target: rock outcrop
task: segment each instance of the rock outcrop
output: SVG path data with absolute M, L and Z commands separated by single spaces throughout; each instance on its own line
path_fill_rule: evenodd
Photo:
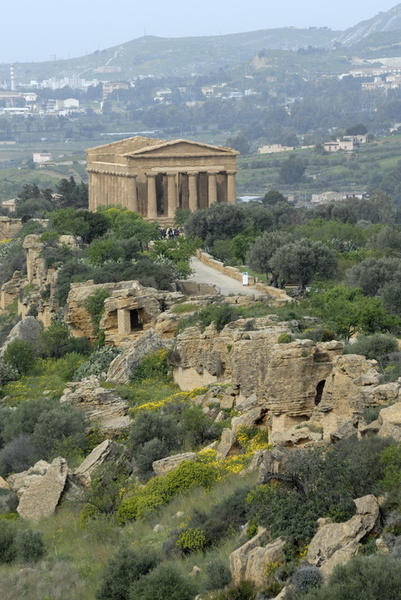
M 344 564 L 353 556 L 359 553 L 360 546 L 359 542 L 374 529 L 378 522 L 379 518 L 379 506 L 376 499 L 372 494 L 355 500 L 356 509 L 356 514 L 350 519 L 343 523 L 332 523 L 330 519 L 319 519 L 319 529 L 310 544 L 307 552 L 306 559 L 310 564 L 320 567 L 322 573 L 326 578 L 330 575 L 335 566 Z
M 287 344 L 277 342 L 281 333 L 291 333 L 287 323 L 278 323 L 274 316 L 250 320 L 241 319 L 228 325 L 219 333 L 210 325 L 203 333 L 196 327 L 188 328 L 178 336 L 172 355 L 174 363 L 174 378 L 183 390 L 207 384 L 229 381 L 236 396 L 235 408 L 241 415 L 233 418 L 232 429 L 255 424 L 268 428 L 270 441 L 274 444 L 301 445 L 323 441 L 332 442 L 357 433 L 364 408 L 389 405 L 400 400 L 401 382 L 381 384 L 376 362 L 359 355 L 343 355 L 343 343 L 338 341 L 320 342 L 316 343 L 311 340 L 299 339 Z
M 128 427 L 130 423 L 130 419 L 128 415 L 128 403 L 116 394 L 113 390 L 102 387 L 99 379 L 95 376 L 90 376 L 78 382 L 70 382 L 64 390 L 63 395 L 60 400 L 61 403 L 67 402 L 79 409 L 84 411 L 89 421 L 92 425 L 97 426 L 104 432 L 112 435 Z
M 379 428 L 377 433 L 381 437 L 391 437 L 397 442 L 401 442 L 401 402 L 398 402 L 390 406 L 382 409 L 381 410 L 378 419 L 378 426 Z
M 230 568 L 232 576 L 232 581 L 236 585 L 244 581 L 251 581 L 260 586 L 264 583 L 266 575 L 266 569 L 270 563 L 281 563 L 285 561 L 284 547 L 286 543 L 283 539 L 279 538 L 268 545 L 264 545 L 266 538 L 266 529 L 260 528 L 256 535 L 242 546 L 231 553 L 230 558 Z
M 43 328 L 40 322 L 33 317 L 32 316 L 28 316 L 17 323 L 11 330 L 7 337 L 5 342 L 0 350 L 0 358 L 3 356 L 4 352 L 8 345 L 8 344 L 17 339 L 31 342 L 35 347 L 37 344 L 39 335 Z
M 152 468 L 156 475 L 164 475 L 173 470 L 177 468 L 182 462 L 187 461 L 196 461 L 197 457 L 197 453 L 192 452 L 185 453 L 174 455 L 152 462 Z
M 20 275 L 20 271 L 15 271 L 11 279 L 7 281 L 1 286 L 0 291 L 0 309 L 4 310 L 16 300 L 19 296 L 20 291 L 22 284 L 22 280 Z
M 121 470 L 126 472 L 130 470 L 130 458 L 126 447 L 111 440 L 105 440 L 100 444 L 90 453 L 73 473 L 73 480 L 86 487 L 90 484 L 92 474 L 96 468 L 107 463 L 114 463 L 116 473 Z
M 65 487 L 68 473 L 68 465 L 64 458 L 56 458 L 50 464 L 45 461 L 39 461 L 27 471 L 9 477 L 8 481 L 13 491 L 15 491 L 19 499 L 17 511 L 22 518 L 35 522 L 41 519 L 52 515 L 55 511 Z

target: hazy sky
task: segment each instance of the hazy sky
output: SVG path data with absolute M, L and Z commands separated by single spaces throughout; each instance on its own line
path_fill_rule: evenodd
M 2 4 L 0 15 L 1 20 L 0 41 L 0 63 L 48 60 L 54 54 L 58 59 L 75 57 L 121 44 L 144 35 L 154 35 L 163 37 L 207 36 L 290 26 L 300 27 L 317 26 L 326 26 L 334 30 L 342 30 L 375 16 L 379 11 L 387 11 L 398 3 L 393 0 L 340 0 L 325 2 L 321 0 L 289 0 L 283 1 L 249 0 L 236 3 L 231 0 L 114 0 L 103 1 L 83 0 L 69 0 L 62 2 L 43 0 L 37 3 L 26 0 L 5 0 Z

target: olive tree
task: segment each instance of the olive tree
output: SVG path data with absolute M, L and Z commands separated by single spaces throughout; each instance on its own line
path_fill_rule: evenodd
M 306 291 L 306 287 L 311 281 L 314 276 L 318 275 L 324 278 L 328 278 L 333 275 L 336 267 L 336 261 L 334 252 L 323 243 L 318 241 L 313 242 L 305 238 L 282 246 L 280 246 L 272 257 L 270 263 L 271 270 L 284 282 L 297 282 L 298 286 L 298 292 L 303 295 Z
M 249 265 L 254 271 L 265 273 L 268 282 L 275 287 L 278 287 L 279 272 L 276 267 L 273 266 L 272 259 L 275 254 L 282 246 L 287 245 L 293 241 L 293 235 L 275 231 L 273 232 L 266 232 L 261 235 L 250 248 L 249 256 L 248 259 Z

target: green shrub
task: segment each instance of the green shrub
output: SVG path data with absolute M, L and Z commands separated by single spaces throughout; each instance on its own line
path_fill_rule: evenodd
M 196 592 L 194 584 L 184 577 L 172 566 L 168 564 L 161 564 L 145 576 L 132 584 L 130 588 L 129 600 L 192 600 Z
M 344 565 L 336 567 L 326 584 L 317 590 L 310 591 L 307 595 L 303 596 L 303 600 L 381 600 L 395 598 L 399 598 L 401 583 L 401 561 L 385 555 L 373 555 L 365 557 L 357 557 L 352 559 Z
M 157 476 L 152 479 L 139 491 L 135 495 L 121 503 L 117 515 L 120 522 L 124 522 L 136 519 L 154 511 L 159 507 L 169 502 L 175 495 L 185 493 L 196 487 L 201 487 L 210 488 L 213 483 L 217 478 L 217 472 L 213 467 L 200 463 L 190 461 L 188 462 L 183 462 L 174 470 L 163 476 Z
M 383 477 L 382 484 L 384 489 L 389 492 L 398 490 L 401 484 L 401 445 L 397 444 L 391 444 L 388 448 L 384 449 L 381 455 L 380 460 L 383 467 Z
M 315 534 L 318 517 L 330 517 L 337 522 L 346 520 L 354 514 L 355 510 L 353 499 L 369 494 L 379 493 L 383 474 L 383 466 L 378 458 L 390 442 L 382 438 L 369 438 L 357 441 L 356 437 L 344 439 L 328 449 L 301 449 L 294 451 L 285 466 L 287 481 L 274 485 L 268 484 L 260 486 L 251 491 L 247 499 L 248 511 L 248 519 L 268 528 L 273 537 L 283 536 L 304 544 Z
M 147 379 L 165 379 L 169 371 L 169 367 L 167 359 L 167 350 L 161 349 L 143 359 L 135 368 L 131 380 L 132 382 L 139 383 Z
M 43 535 L 40 531 L 36 531 L 29 529 L 20 529 L 17 533 L 15 539 L 16 555 L 18 562 L 29 563 L 33 563 L 39 561 L 45 554 L 45 547 L 43 539 Z
M 85 377 L 92 375 L 99 375 L 107 370 L 110 364 L 121 352 L 121 350 L 117 348 L 109 346 L 103 346 L 91 354 L 88 359 L 79 366 L 74 373 L 71 379 L 75 381 L 79 381 Z
M 130 588 L 134 582 L 138 581 L 156 567 L 160 560 L 156 554 L 148 549 L 134 550 L 124 547 L 120 549 L 108 563 L 105 568 L 101 576 L 101 584 L 99 589 L 96 594 L 96 600 L 128 600 Z
M 128 461 L 127 453 L 124 449 L 123 451 L 114 453 L 112 461 L 103 464 L 96 467 L 91 476 L 91 480 L 87 492 L 87 499 L 89 505 L 96 507 L 96 516 L 100 513 L 108 515 L 116 511 L 121 501 L 121 490 L 131 470 L 131 465 Z
M 108 261 L 116 262 L 124 257 L 124 250 L 120 244 L 119 244 L 117 239 L 107 238 L 100 238 L 92 241 L 87 251 L 88 261 L 91 265 L 99 266 Z
M 193 312 L 197 310 L 198 310 L 199 306 L 197 304 L 185 303 L 181 303 L 183 304 L 178 304 L 174 306 L 171 310 L 174 314 L 181 314 L 189 312 Z
M 384 367 L 388 364 L 389 360 L 388 355 L 398 351 L 398 343 L 396 338 L 388 334 L 376 333 L 370 336 L 359 335 L 353 343 L 348 343 L 344 349 L 344 353 L 353 354 L 360 354 L 369 359 L 375 359 Z
M 105 288 L 99 288 L 92 293 L 87 299 L 85 303 L 85 307 L 90 315 L 94 335 L 99 335 L 99 327 L 100 321 L 104 311 L 104 302 L 110 295 L 110 291 Z
M 17 370 L 20 375 L 27 375 L 33 372 L 35 364 L 36 356 L 35 348 L 31 342 L 27 340 L 22 340 L 17 338 L 8 344 L 4 353 L 4 362 Z
M 314 566 L 303 566 L 297 570 L 294 574 L 292 578 L 292 583 L 294 587 L 296 592 L 304 594 L 308 592 L 313 588 L 318 588 L 322 585 L 323 581 L 323 577 L 319 568 Z
M 208 512 L 199 511 L 195 511 L 189 523 L 189 528 L 199 528 L 204 532 L 206 540 L 205 546 L 211 546 L 217 544 L 225 537 L 238 534 L 246 522 L 247 518 L 247 511 L 246 500 L 249 490 L 249 486 L 240 486 L 229 496 L 220 502 L 211 507 Z
M 236 586 L 230 587 L 225 590 L 218 592 L 212 595 L 212 600 L 255 600 L 257 596 L 257 592 L 256 587 L 254 583 L 250 581 L 244 581 Z
M 20 434 L 5 445 L 0 452 L 0 474 L 5 477 L 11 473 L 16 473 L 21 472 L 29 468 L 35 462 L 34 457 L 34 451 L 28 435 Z
M 17 555 L 15 542 L 16 528 L 15 523 L 5 520 L 0 520 L 0 564 L 9 563 L 13 562 Z
M 183 553 L 187 553 L 194 552 L 201 550 L 205 547 L 206 543 L 206 537 L 203 531 L 199 528 L 189 528 L 180 534 L 177 540 L 176 545 L 181 549 Z
M 57 362 L 57 373 L 63 380 L 67 381 L 71 381 L 75 373 L 83 362 L 84 360 L 83 355 L 76 352 L 71 352 L 66 354 L 61 358 Z
M 38 346 L 40 356 L 47 358 L 60 358 L 69 353 L 75 352 L 81 354 L 86 354 L 89 352 L 90 348 L 87 338 L 82 337 L 78 338 L 73 337 L 70 332 L 67 325 L 62 320 L 53 319 L 51 325 L 40 333 Z
M 0 388 L 10 382 L 18 379 L 19 375 L 18 370 L 9 363 L 0 362 Z
M 135 453 L 135 463 L 138 469 L 138 474 L 144 478 L 148 478 L 153 475 L 152 466 L 153 462 L 161 459 L 167 457 L 170 453 L 166 444 L 164 441 L 158 438 L 153 438 L 153 439 L 144 443 Z
M 206 563 L 206 572 L 207 577 L 206 590 L 214 590 L 223 588 L 228 585 L 232 581 L 231 572 L 229 566 L 220 559 L 217 558 Z
M 283 333 L 279 335 L 277 339 L 277 343 L 284 344 L 286 344 L 292 342 L 294 338 L 293 337 L 291 334 L 287 333 Z
M 220 331 L 229 323 L 236 320 L 241 317 L 241 313 L 239 309 L 232 304 L 224 303 L 212 303 L 202 309 L 198 312 L 181 321 L 179 329 L 181 330 L 190 326 L 198 325 L 202 332 L 208 326 L 213 323 L 217 331 Z
M 141 411 L 131 425 L 129 432 L 128 446 L 135 456 L 138 450 L 142 450 L 144 444 L 154 439 L 158 439 L 164 444 L 168 451 L 178 448 L 180 438 L 176 419 L 172 416 L 163 414 L 159 412 L 147 411 Z
M 86 423 L 81 411 L 68 405 L 61 405 L 40 414 L 31 437 L 31 441 L 38 459 L 52 460 L 58 456 L 62 456 L 67 459 L 77 458 L 85 450 L 87 443 L 85 430 L 86 428 Z

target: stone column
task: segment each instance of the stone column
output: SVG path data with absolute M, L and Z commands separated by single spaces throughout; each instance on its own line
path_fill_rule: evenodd
M 128 209 L 134 212 L 138 213 L 138 198 L 137 194 L 136 175 L 131 175 L 127 177 L 128 193 Z
M 216 173 L 214 173 L 208 172 L 208 207 L 212 204 L 217 202 L 217 190 Z
M 118 333 L 121 334 L 128 334 L 131 332 L 130 317 L 130 311 L 126 309 L 117 309 L 117 313 Z
M 227 201 L 230 203 L 236 203 L 236 184 L 235 177 L 236 171 L 227 171 Z
M 89 192 L 88 206 L 90 211 L 96 211 L 96 197 L 95 182 L 96 178 L 92 172 L 88 172 L 88 194 Z
M 97 189 L 96 208 L 98 207 L 98 206 L 103 204 L 103 174 L 98 172 L 97 177 Z
M 176 207 L 177 209 L 177 193 L 176 178 L 176 174 L 167 173 L 167 195 L 168 209 L 167 213 L 169 218 L 174 218 Z
M 198 206 L 197 189 L 197 173 L 188 173 L 189 200 L 189 208 L 192 212 L 197 210 Z
M 151 219 L 157 219 L 157 202 L 156 183 L 156 179 L 157 173 L 147 173 L 147 217 Z

